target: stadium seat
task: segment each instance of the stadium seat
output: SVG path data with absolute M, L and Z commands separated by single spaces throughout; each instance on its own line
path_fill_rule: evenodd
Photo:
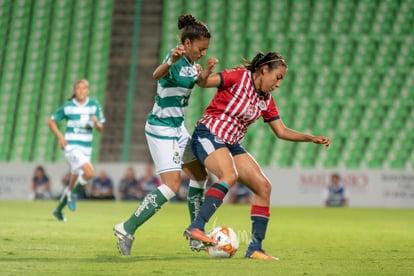
M 319 35 L 323 34 L 325 35 L 328 33 L 329 29 L 329 25 L 328 23 L 330 19 L 331 15 L 332 5 L 334 2 L 331 1 L 317 0 L 313 2 L 312 9 L 312 15 L 309 22 L 309 33 L 313 35 Z
M 1 1 L 0 4 L 0 55 L 0 72 L 2 69 L 2 63 L 1 63 L 3 59 L 3 51 L 7 37 L 8 32 L 8 26 L 10 14 L 11 1 Z
M 312 39 L 304 34 L 296 34 L 294 41 L 292 38 L 291 43 L 292 51 L 295 53 L 291 55 L 290 54 L 289 63 L 293 68 L 298 68 L 309 65 L 310 64 L 312 47 L 311 48 Z
M 371 1 L 359 1 L 353 10 L 353 14 L 352 18 L 353 20 L 352 24 L 347 26 L 351 26 L 350 33 L 357 38 L 362 34 L 367 34 L 371 33 L 372 26 L 375 14 L 376 6 L 375 2 Z
M 315 34 L 310 37 L 312 41 L 313 47 L 313 52 L 312 57 L 310 61 L 310 66 L 316 68 L 320 66 L 330 66 L 332 60 L 334 56 L 334 53 L 335 39 L 329 36 L 321 34 Z M 345 49 L 346 45 L 345 46 L 344 44 L 343 49 Z
M 19 85 L 21 81 L 21 69 L 24 63 L 24 55 L 29 27 L 29 23 L 30 5 L 16 5 L 11 14 L 13 20 L 10 21 L 9 29 L 8 42 L 2 50 L 4 54 L 4 61 L 2 71 L 0 86 L 1 101 L 7 100 L 7 108 L 1 110 L 7 114 L 8 114 L 7 122 L 4 128 L 4 135 L 3 144 L 1 145 L 0 156 L 1 160 L 8 160 L 9 156 L 14 128 L 14 115 L 18 102 L 18 95 L 20 90 Z
M 247 37 L 253 40 L 253 42 L 259 33 L 261 36 L 265 36 L 265 32 L 264 31 L 267 25 L 266 18 L 263 18 L 263 14 L 266 10 L 267 9 L 267 5 L 266 1 L 248 1 L 247 4 L 248 16 L 249 20 L 247 22 L 246 27 Z M 263 45 L 261 41 L 257 41 L 258 46 L 259 45 Z
M 185 1 L 184 12 L 185 14 L 189 13 L 195 16 L 197 19 L 198 20 L 204 21 L 204 12 L 205 8 L 204 1 Z
M 30 34 L 28 40 L 28 45 L 26 55 L 26 64 L 22 80 L 16 119 L 15 124 L 14 141 L 11 152 L 11 160 L 30 161 L 35 135 L 36 122 L 34 119 L 38 109 L 42 78 L 43 69 L 46 50 L 49 21 L 51 9 L 51 0 L 36 1 L 33 10 L 33 19 L 31 23 Z
M 308 11 L 310 10 L 310 6 L 311 2 L 307 1 L 295 0 L 296 1 L 292 1 L 291 8 L 291 14 L 289 28 L 289 33 L 296 34 L 302 34 L 307 32 L 308 30 L 310 19 L 310 15 Z
M 290 18 L 289 14 L 290 4 L 290 0 L 279 0 L 277 1 L 270 1 L 270 6 L 268 6 L 269 17 L 267 24 L 267 30 L 266 34 L 270 40 L 274 40 L 276 35 L 286 35 L 287 37 L 287 32 L 283 31 L 288 28 Z M 285 51 L 284 49 L 279 50 L 281 53 Z M 276 40 L 280 43 L 282 41 Z M 264 14 L 261 11 L 260 14 Z M 277 49 L 279 48 L 274 48 Z
M 392 30 L 393 22 L 395 17 L 394 15 L 398 6 L 398 2 L 397 1 L 389 0 L 383 0 L 385 1 L 381 1 L 376 9 L 377 10 L 375 18 L 373 23 L 372 30 L 372 34 L 375 35 L 383 36 L 383 35 L 391 32 Z

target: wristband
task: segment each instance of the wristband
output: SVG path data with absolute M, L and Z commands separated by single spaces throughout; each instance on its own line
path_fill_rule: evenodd
M 173 62 L 171 61 L 171 57 L 170 60 L 169 58 L 167 62 L 166 62 L 168 66 L 172 66 Z

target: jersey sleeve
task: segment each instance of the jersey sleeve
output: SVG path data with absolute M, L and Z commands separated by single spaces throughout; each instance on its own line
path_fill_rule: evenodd
M 51 118 L 57 123 L 58 123 L 63 120 L 66 116 L 64 112 L 64 106 L 62 106 L 57 109 L 57 111 L 53 114 L 52 114 Z
M 100 123 L 104 123 L 106 120 L 104 116 L 103 110 L 101 106 L 97 100 L 96 103 L 96 110 L 95 114 L 97 118 Z
M 176 63 L 173 63 L 169 70 L 168 74 L 162 78 L 168 81 L 173 81 L 176 77 L 178 73 Z M 163 63 L 167 62 L 170 58 L 172 54 L 173 49 L 171 49 L 166 56 L 163 61 Z
M 280 116 L 277 109 L 276 105 L 272 96 L 271 94 L 268 100 L 267 107 L 267 109 L 263 111 L 262 112 L 261 116 L 262 115 L 264 122 L 268 123 L 275 120 L 280 119 Z
M 225 89 L 234 85 L 234 84 L 239 82 L 241 77 L 242 77 L 243 72 L 241 70 L 235 69 L 231 69 L 229 70 L 225 70 L 219 73 L 220 79 L 220 84 L 218 88 L 221 89 Z

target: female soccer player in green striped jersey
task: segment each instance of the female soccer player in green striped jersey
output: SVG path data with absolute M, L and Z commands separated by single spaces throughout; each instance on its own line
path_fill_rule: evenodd
M 196 20 L 194 16 L 188 14 L 178 17 L 178 27 L 181 31 L 181 39 L 180 44 L 169 52 L 162 64 L 157 67 L 153 73 L 153 77 L 157 81 L 157 93 L 152 111 L 148 115 L 145 128 L 145 132 L 150 152 L 155 164 L 156 173 L 160 175 L 162 183 L 159 187 L 145 197 L 141 204 L 127 221 L 120 223 L 114 227 L 114 232 L 118 239 L 118 249 L 122 255 L 130 255 L 135 231 L 159 210 L 163 204 L 175 196 L 179 190 L 181 169 L 190 177 L 188 196 L 188 202 L 191 222 L 195 219 L 202 202 L 203 195 L 207 174 L 203 166 L 194 156 L 191 149 L 191 138 L 184 126 L 184 112 L 189 103 L 192 89 L 197 82 L 205 80 L 212 73 L 217 62 L 215 58 L 208 58 L 205 71 L 195 62 L 205 55 L 210 43 L 210 32 L 205 24 Z M 205 246 L 196 240 L 190 242 L 190 249 L 199 250 Z
M 103 129 L 103 124 L 105 120 L 101 106 L 97 101 L 88 97 L 89 91 L 89 85 L 87 79 L 82 79 L 75 82 L 73 89 L 73 93 L 67 102 L 60 107 L 57 110 L 48 121 L 48 125 L 54 135 L 58 138 L 60 148 L 64 151 L 65 157 L 70 165 L 71 173 L 70 183 L 63 194 L 56 209 L 53 211 L 53 215 L 59 220 L 64 221 L 65 219 L 61 211 L 67 203 L 69 210 L 76 211 L 76 194 L 88 181 L 94 174 L 94 169 L 90 161 L 92 151 L 93 129 L 100 131 Z M 66 130 L 64 136 L 60 131 L 57 125 L 61 120 L 67 120 Z

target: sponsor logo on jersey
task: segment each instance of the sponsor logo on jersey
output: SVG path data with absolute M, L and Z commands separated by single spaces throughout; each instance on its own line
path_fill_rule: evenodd
M 179 75 L 183 77 L 193 77 L 197 75 L 197 72 L 195 68 L 190 66 L 182 66 L 180 70 Z

